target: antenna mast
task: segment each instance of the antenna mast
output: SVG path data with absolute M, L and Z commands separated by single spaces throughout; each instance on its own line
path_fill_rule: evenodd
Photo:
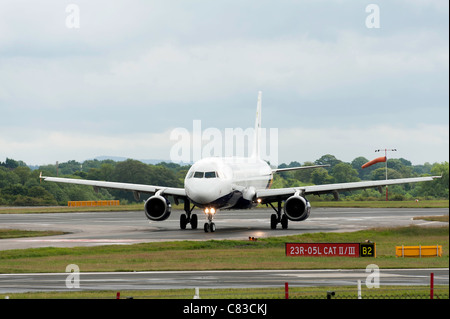
M 385 154 L 386 161 L 385 162 L 385 168 L 386 176 L 386 180 L 388 180 L 387 162 L 387 153 L 388 151 L 393 152 L 398 150 L 396 149 L 390 149 L 384 148 L 386 149 L 379 149 L 374 151 L 376 152 L 380 152 L 384 150 Z M 388 187 L 386 184 L 386 201 L 388 201 Z

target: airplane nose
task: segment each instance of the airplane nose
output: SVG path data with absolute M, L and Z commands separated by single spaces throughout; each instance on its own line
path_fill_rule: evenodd
M 199 179 L 197 180 L 193 179 L 185 184 L 186 193 L 189 198 L 195 203 L 204 205 L 212 203 L 218 199 L 226 195 L 226 185 L 223 183 L 213 182 L 203 179 Z
M 208 204 L 213 202 L 218 198 L 214 196 L 209 192 L 195 192 L 194 194 L 189 197 L 196 203 L 201 204 Z
M 208 204 L 213 202 L 217 199 L 221 197 L 221 190 L 216 187 L 208 187 L 208 185 L 200 185 L 205 183 L 196 183 L 195 187 L 191 187 L 191 191 L 190 191 L 188 196 L 195 202 L 199 204 Z

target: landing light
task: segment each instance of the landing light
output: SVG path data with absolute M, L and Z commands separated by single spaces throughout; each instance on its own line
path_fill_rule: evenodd
M 216 211 L 215 212 L 215 208 L 211 207 L 212 208 L 205 208 L 204 213 L 206 214 L 210 214 L 214 215 Z

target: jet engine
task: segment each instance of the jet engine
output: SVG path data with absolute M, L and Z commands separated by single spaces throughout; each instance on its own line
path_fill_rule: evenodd
M 171 212 L 171 205 L 169 201 L 164 197 L 160 195 L 156 194 L 156 195 L 150 197 L 145 203 L 145 214 L 148 219 L 155 221 L 162 221 L 166 219 L 170 216 Z
M 309 217 L 311 208 L 309 201 L 305 198 L 297 194 L 295 194 L 287 199 L 284 205 L 284 211 L 289 220 L 296 221 L 301 221 L 305 220 Z

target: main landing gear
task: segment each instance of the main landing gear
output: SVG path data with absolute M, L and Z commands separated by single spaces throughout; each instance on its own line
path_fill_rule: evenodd
M 281 201 L 278 201 L 278 206 L 276 209 L 270 202 L 269 204 L 274 210 L 277 213 L 271 215 L 271 229 L 276 229 L 278 223 L 281 223 L 282 229 L 287 229 L 288 227 L 288 219 L 286 215 L 287 214 L 281 214 L 282 212 Z
M 185 200 L 184 205 L 184 209 L 186 213 L 187 214 L 181 214 L 180 217 L 180 228 L 182 229 L 186 229 L 187 224 L 191 223 L 191 228 L 195 230 L 198 226 L 198 219 L 197 214 L 191 214 L 195 206 L 193 206 L 191 210 L 190 206 L 190 202 L 187 200 Z

